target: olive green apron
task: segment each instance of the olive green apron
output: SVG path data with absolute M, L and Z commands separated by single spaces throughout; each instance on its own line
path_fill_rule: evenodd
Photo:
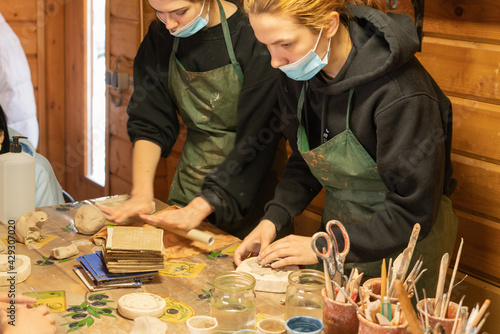
M 212 169 L 221 163 L 232 149 L 235 143 L 237 124 L 237 105 L 243 79 L 243 74 L 234 54 L 228 26 L 224 11 L 218 0 L 220 10 L 222 27 L 227 50 L 232 63 L 206 72 L 194 72 L 186 71 L 176 57 L 176 53 L 180 39 L 175 37 L 173 49 L 169 61 L 168 85 L 170 94 L 187 129 L 187 137 L 171 186 L 167 204 L 185 206 L 196 196 L 200 193 L 203 180 Z
M 299 121 L 298 136 L 298 148 L 313 174 L 322 184 L 326 191 L 322 223 L 323 228 L 328 220 L 335 219 L 347 225 L 369 220 L 375 212 L 384 210 L 384 202 L 388 191 L 379 174 L 377 164 L 366 151 L 349 128 L 350 109 L 354 88 L 349 91 L 346 121 L 346 129 L 334 137 L 314 149 L 310 150 L 305 128 L 302 121 L 302 113 L 307 87 L 307 82 L 303 87 L 298 104 L 298 117 Z M 437 281 L 439 264 L 441 257 L 445 252 L 452 253 L 458 228 L 458 220 L 452 208 L 450 198 L 442 196 L 439 211 L 436 222 L 427 237 L 417 243 L 409 270 L 413 269 L 413 265 L 420 255 L 423 255 L 424 263 L 423 267 L 429 269 L 423 275 L 417 286 L 419 292 L 425 287 L 428 296 L 434 295 Z M 355 263 L 356 267 L 365 274 L 363 278 L 380 277 L 382 260 L 368 263 Z M 386 262 L 390 258 L 395 259 L 402 250 L 387 257 Z
M 167 203 L 171 205 L 185 206 L 197 195 L 201 192 L 201 186 L 206 175 L 214 168 L 223 162 L 235 144 L 237 125 L 237 108 L 243 80 L 243 73 L 234 53 L 229 28 L 222 4 L 218 1 L 224 38 L 231 63 L 225 66 L 205 72 L 194 72 L 186 71 L 176 57 L 176 53 L 180 38 L 175 38 L 172 52 L 170 56 L 168 80 L 169 92 L 187 129 L 186 141 L 172 182 Z M 241 238 L 245 237 L 255 226 L 264 214 L 263 210 L 265 203 L 273 198 L 276 185 L 287 160 L 285 141 L 281 141 L 273 165 L 266 175 L 255 201 L 244 220 L 222 227 L 225 231 Z

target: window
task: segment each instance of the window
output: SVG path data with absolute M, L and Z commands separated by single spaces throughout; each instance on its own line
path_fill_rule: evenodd
M 105 54 L 106 24 L 105 15 L 106 1 L 102 0 L 87 0 L 87 62 L 87 122 L 86 127 L 87 131 L 86 160 L 86 176 L 96 183 L 102 186 L 106 185 L 106 131 L 107 127 L 106 108 L 106 87 L 105 82 L 106 62 Z

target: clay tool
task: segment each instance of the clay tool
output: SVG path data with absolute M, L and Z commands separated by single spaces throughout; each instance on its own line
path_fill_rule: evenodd
M 410 300 L 408 297 L 402 281 L 397 278 L 394 282 L 394 290 L 403 310 L 405 316 L 409 324 L 409 327 L 412 333 L 413 334 L 420 334 L 424 332 L 421 327 L 417 316 L 414 310 Z
M 443 297 L 444 286 L 445 282 L 447 269 L 449 265 L 449 254 L 445 253 L 442 257 L 440 265 L 438 280 L 436 291 L 435 300 L 434 310 L 433 314 L 434 316 L 438 316 L 440 315 L 441 305 Z
M 337 282 L 333 281 L 333 282 L 338 289 L 344 296 L 347 301 L 352 305 L 353 305 L 357 312 L 362 316 L 366 318 L 365 315 L 356 304 L 346 293 Z
M 333 290 L 331 282 L 331 278 L 329 273 L 328 266 L 325 259 L 323 259 L 323 264 L 325 280 L 325 286 L 327 297 L 333 300 L 334 296 L 333 295 Z M 326 250 L 323 246 L 323 253 L 326 253 Z
M 461 315 L 461 310 L 464 298 L 465 298 L 465 295 L 463 295 L 458 305 L 454 322 L 451 332 L 451 334 L 454 334 L 458 324 L 458 320 L 460 313 Z
M 394 262 L 393 268 L 394 266 L 393 280 L 398 279 L 404 281 L 414 250 L 415 246 L 417 242 L 421 227 L 420 228 L 420 224 L 416 223 L 413 228 L 407 248 L 399 255 Z M 391 290 L 389 295 L 392 295 L 392 285 L 390 289 Z
M 456 259 L 455 264 L 450 282 L 449 289 L 447 293 L 446 300 L 443 306 L 440 316 L 441 319 L 445 319 L 444 318 L 448 308 L 449 302 L 451 297 L 451 293 L 453 288 L 453 286 L 458 268 L 459 263 L 463 246 L 463 238 L 461 238 L 461 242 L 459 248 Z

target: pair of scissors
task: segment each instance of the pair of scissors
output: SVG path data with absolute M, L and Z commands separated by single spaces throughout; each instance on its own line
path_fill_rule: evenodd
M 330 220 L 326 226 L 326 232 L 318 232 L 313 235 L 311 242 L 311 246 L 316 255 L 320 258 L 323 259 L 327 266 L 331 277 L 340 285 L 341 281 L 344 276 L 344 265 L 346 257 L 350 249 L 350 240 L 346 230 L 343 224 L 336 220 Z M 333 230 L 334 227 L 338 227 L 341 231 L 344 242 L 344 249 L 339 252 L 338 247 L 338 243 Z M 318 249 L 317 241 L 320 239 L 325 239 L 327 246 L 324 251 Z

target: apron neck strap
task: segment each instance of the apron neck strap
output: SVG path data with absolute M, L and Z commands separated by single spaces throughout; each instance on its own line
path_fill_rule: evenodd
M 224 9 L 220 0 L 217 0 L 218 5 L 220 13 L 221 21 L 226 47 L 233 67 L 236 73 L 241 84 L 243 83 L 243 73 L 240 65 L 236 59 L 231 39 L 231 36 L 227 22 Z
M 222 29 L 226 46 L 231 63 L 241 84 L 243 83 L 244 76 L 241 67 L 236 58 L 233 48 L 231 37 L 224 10 L 220 0 L 217 0 L 220 13 Z M 174 40 L 172 53 L 175 54 L 178 48 L 180 38 L 176 37 L 175 36 Z

